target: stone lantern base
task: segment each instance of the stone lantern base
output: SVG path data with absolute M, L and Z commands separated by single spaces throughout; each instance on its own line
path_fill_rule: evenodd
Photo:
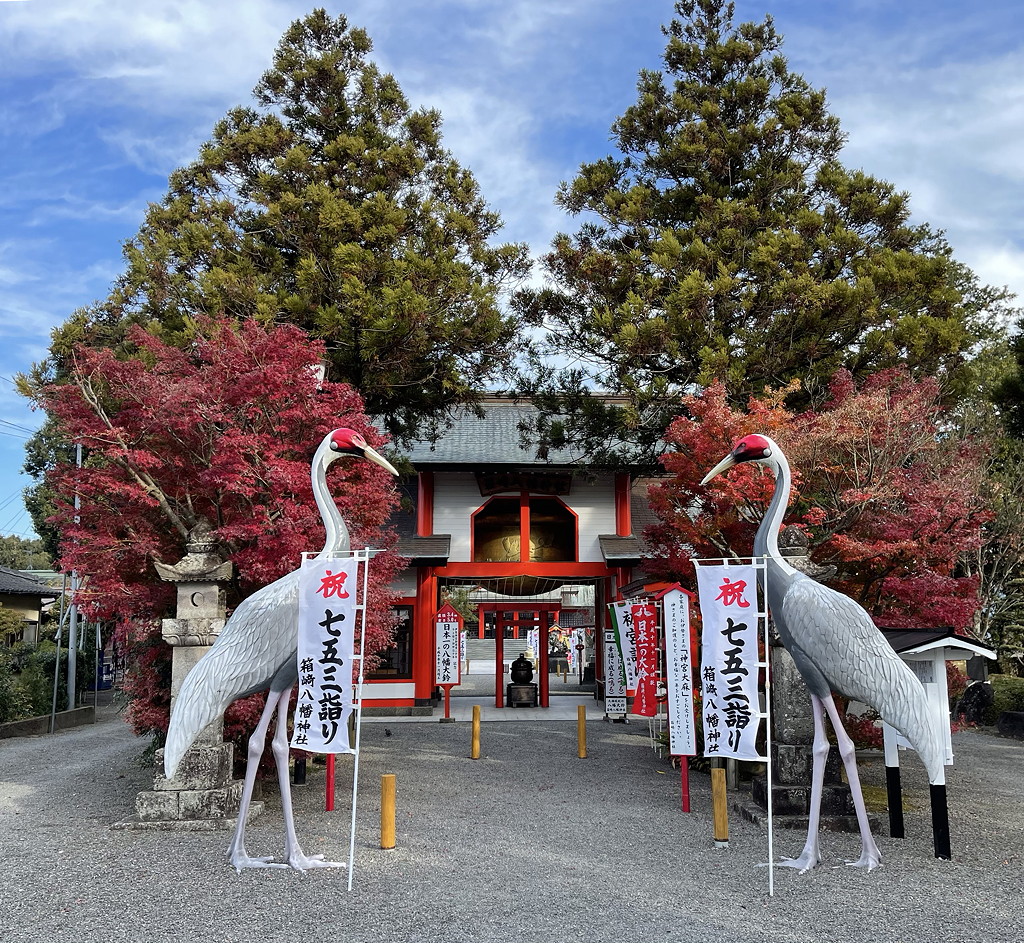
M 174 779 L 167 779 L 163 774 L 163 750 L 156 751 L 156 770 L 153 790 L 140 792 L 136 798 L 136 814 L 127 820 L 114 824 L 115 829 L 206 831 L 235 828 L 243 786 L 243 781 L 232 779 L 233 757 L 233 744 L 223 742 L 218 744 L 201 744 L 191 747 L 183 758 Z M 262 812 L 263 802 L 252 802 L 247 819 L 252 820 Z

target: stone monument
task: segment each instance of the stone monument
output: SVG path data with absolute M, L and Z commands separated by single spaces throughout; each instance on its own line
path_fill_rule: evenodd
M 242 780 L 233 780 L 233 744 L 223 742 L 223 718 L 203 730 L 183 759 L 173 780 L 168 780 L 163 774 L 163 750 L 157 752 L 153 789 L 138 794 L 136 801 L 136 815 L 114 827 L 144 829 L 208 830 L 234 828 L 243 786 Z M 185 676 L 208 650 L 224 626 L 226 614 L 224 585 L 232 576 L 232 564 L 222 559 L 208 524 L 201 523 L 190 532 L 185 557 L 176 565 L 154 564 L 161 578 L 177 585 L 176 617 L 162 620 L 162 637 L 172 648 L 172 706 Z M 253 803 L 249 813 L 250 819 L 261 811 L 262 803 Z

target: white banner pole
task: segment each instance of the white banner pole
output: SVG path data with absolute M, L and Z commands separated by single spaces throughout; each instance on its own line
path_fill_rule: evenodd
M 363 696 L 368 579 L 369 563 L 371 551 L 361 550 L 352 555 L 364 565 L 361 584 L 360 621 L 359 671 L 357 686 L 357 703 L 355 723 L 355 750 L 353 770 L 348 877 L 347 889 L 351 892 L 353 885 L 355 849 L 358 784 Z
M 760 615 L 763 619 L 765 690 L 766 752 L 767 825 L 768 833 L 768 852 L 769 896 L 774 897 L 773 813 L 773 787 L 772 764 L 772 712 L 771 707 L 770 646 L 766 584 L 766 558 L 755 558 L 755 565 L 758 571 L 761 590 Z

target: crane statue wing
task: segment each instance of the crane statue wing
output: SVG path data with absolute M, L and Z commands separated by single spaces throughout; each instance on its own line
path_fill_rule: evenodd
M 289 688 L 297 675 L 295 660 L 298 606 L 298 571 L 293 571 L 250 596 L 238 606 L 211 648 L 186 677 L 176 698 L 164 750 L 166 775 L 173 777 L 181 758 L 201 731 L 220 716 L 234 700 L 267 689 L 276 678 Z
M 782 612 L 788 631 L 795 641 L 794 661 L 804 674 L 802 660 L 811 660 L 816 671 L 827 685 L 823 692 L 810 683 L 814 673 L 804 675 L 815 694 L 823 697 L 831 690 L 874 707 L 884 719 L 903 734 L 914 745 L 932 779 L 940 773 L 943 763 L 938 741 L 933 732 L 934 719 L 928 708 L 927 696 L 921 683 L 906 663 L 897 655 L 862 607 L 852 599 L 807 577 L 793 580 L 783 599 Z M 804 652 L 801 642 L 814 639 L 814 653 Z

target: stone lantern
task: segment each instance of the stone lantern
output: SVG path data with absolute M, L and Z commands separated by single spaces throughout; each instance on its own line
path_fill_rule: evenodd
M 234 827 L 243 785 L 242 781 L 232 779 L 233 744 L 223 742 L 223 718 L 203 730 L 184 756 L 173 781 L 163 776 L 163 750 L 157 751 L 153 790 L 139 793 L 136 800 L 136 816 L 120 826 L 134 828 L 203 830 Z M 172 648 L 171 704 L 172 708 L 185 676 L 211 646 L 225 624 L 225 584 L 232 576 L 232 564 L 223 559 L 211 534 L 211 528 L 203 521 L 190 532 L 185 557 L 175 565 L 154 564 L 161 578 L 177 585 L 176 617 L 162 620 L 162 637 Z M 263 805 L 254 802 L 249 815 L 258 814 Z

